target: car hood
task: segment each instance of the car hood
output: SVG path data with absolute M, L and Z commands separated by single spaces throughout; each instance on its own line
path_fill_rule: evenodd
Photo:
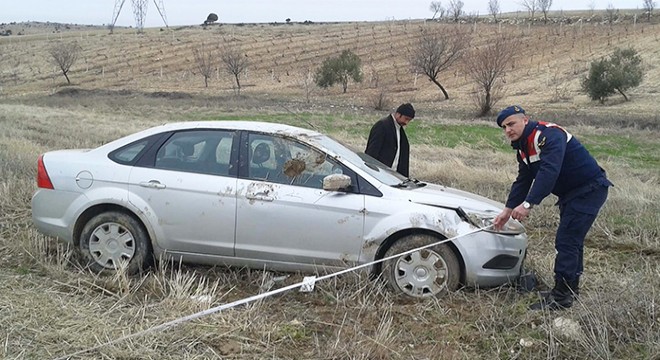
M 439 185 L 427 183 L 425 186 L 408 190 L 402 190 L 411 202 L 436 206 L 440 206 L 455 209 L 461 206 L 464 210 L 487 211 L 494 211 L 499 212 L 504 208 L 504 204 L 473 193 Z

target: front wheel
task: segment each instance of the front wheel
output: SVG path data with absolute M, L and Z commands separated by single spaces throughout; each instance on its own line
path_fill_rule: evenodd
M 384 262 L 383 269 L 383 275 L 388 285 L 395 293 L 407 295 L 416 298 L 440 297 L 450 291 L 454 291 L 459 287 L 460 271 L 460 266 L 455 254 L 447 244 L 441 244 L 413 252 Z M 385 257 L 389 257 L 417 248 L 437 242 L 439 239 L 429 235 L 418 235 L 407 236 L 396 241 L 386 252 Z
M 128 274 L 135 274 L 148 267 L 151 254 L 151 249 L 148 236 L 142 225 L 136 219 L 122 212 L 106 212 L 95 216 L 86 223 L 81 233 L 80 246 L 81 253 L 89 268 L 96 272 L 112 272 L 124 267 Z

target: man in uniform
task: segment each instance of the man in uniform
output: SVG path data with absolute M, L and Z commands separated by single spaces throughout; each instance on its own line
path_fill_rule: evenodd
M 557 310 L 571 307 L 574 297 L 579 293 L 579 280 L 583 270 L 583 254 L 584 240 L 608 194 L 608 188 L 613 185 L 607 178 L 605 172 L 579 141 L 564 129 L 556 124 L 530 120 L 521 106 L 509 106 L 501 111 L 497 118 L 497 123 L 504 131 L 513 148 L 517 151 L 518 175 L 512 186 L 504 209 L 494 220 L 494 229 L 499 229 L 512 217 L 520 221 L 524 220 L 535 206 L 551 193 L 557 196 L 560 213 L 560 220 L 555 239 L 556 256 L 554 267 L 554 277 L 555 283 L 553 289 L 537 303 L 530 306 L 531 310 Z

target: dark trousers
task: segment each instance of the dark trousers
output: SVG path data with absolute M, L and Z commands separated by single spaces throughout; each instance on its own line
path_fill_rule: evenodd
M 583 192 L 567 201 L 559 201 L 560 215 L 560 223 L 556 234 L 555 247 L 557 252 L 556 256 L 554 269 L 555 273 L 555 281 L 564 281 L 569 282 L 577 279 L 583 273 L 583 258 L 584 240 L 588 232 L 596 218 L 600 209 L 606 201 L 608 193 L 608 187 L 600 183 L 595 183 L 590 185 L 588 190 Z

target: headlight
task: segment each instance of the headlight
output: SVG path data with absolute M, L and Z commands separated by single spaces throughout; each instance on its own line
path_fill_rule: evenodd
M 525 232 L 524 226 L 516 220 L 512 218 L 498 231 L 494 230 L 492 227 L 494 220 L 498 213 L 491 211 L 486 211 L 482 212 L 464 212 L 467 218 L 468 222 L 477 227 L 482 228 L 486 228 L 484 231 L 503 234 L 517 235 Z

